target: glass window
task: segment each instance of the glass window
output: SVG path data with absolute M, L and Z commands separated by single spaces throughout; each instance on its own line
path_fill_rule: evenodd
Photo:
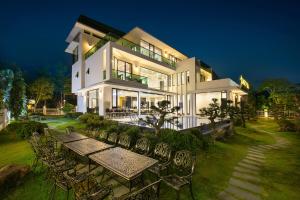
M 190 81 L 190 74 L 188 70 L 186 73 L 187 79 L 187 83 L 191 82 Z
M 104 49 L 102 53 L 102 68 L 105 69 L 106 69 L 106 49 Z
M 87 110 L 88 112 L 97 113 L 99 112 L 98 101 L 98 89 L 94 90 L 92 90 L 87 92 Z
M 141 49 L 141 53 L 144 55 L 149 56 L 149 43 L 142 40 L 140 41 L 140 45 L 142 48 Z
M 176 76 L 175 78 L 176 74 L 173 74 L 172 77 L 172 84 L 174 87 L 176 82 L 175 81 Z
M 177 73 L 177 84 L 178 86 L 181 85 L 181 73 Z
M 155 48 L 155 57 L 154 58 L 159 61 L 162 61 L 162 55 L 161 57 L 162 53 L 162 50 L 156 47 Z
M 112 106 L 113 108 L 117 107 L 117 94 L 116 89 L 112 89 Z
M 185 83 L 185 74 L 187 73 L 183 72 L 181 74 L 181 84 L 184 85 Z
M 72 57 L 73 59 L 73 64 L 77 62 L 78 60 L 78 45 L 73 51 Z

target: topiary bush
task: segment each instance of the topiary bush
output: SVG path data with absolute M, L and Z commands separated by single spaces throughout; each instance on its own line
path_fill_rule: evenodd
M 296 127 L 294 123 L 292 121 L 285 119 L 281 119 L 277 121 L 280 130 L 278 130 L 283 132 L 287 131 L 296 131 Z
M 141 129 L 139 127 L 135 126 L 132 126 L 128 128 L 125 132 L 125 133 L 129 135 L 131 139 L 131 143 L 134 144 L 136 143 L 137 139 L 138 139 L 141 132 Z
M 161 141 L 167 143 L 176 151 L 185 149 L 194 152 L 198 150 L 201 144 L 201 141 L 195 135 L 188 131 L 183 132 L 179 132 L 171 129 L 163 129 L 161 130 L 160 139 Z
M 72 119 L 76 119 L 82 115 L 84 114 L 81 112 L 71 112 L 64 115 L 66 116 L 64 117 Z
M 32 134 L 33 132 L 37 132 L 41 134 L 45 133 L 44 132 L 44 128 L 48 128 L 47 124 L 34 121 L 17 121 L 19 122 L 14 122 L 9 124 L 6 129 L 8 132 L 13 133 L 14 133 L 19 137 L 23 139 L 25 139 L 29 138 Z
M 102 127 L 103 125 L 104 117 L 93 113 L 86 113 L 84 114 L 80 116 L 79 115 L 79 119 L 81 122 L 86 124 L 86 128 L 90 130 L 94 130 L 104 128 Z

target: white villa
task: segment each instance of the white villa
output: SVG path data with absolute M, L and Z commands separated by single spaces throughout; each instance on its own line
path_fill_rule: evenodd
M 239 85 L 229 78 L 219 78 L 209 65 L 194 57 L 189 57 L 138 27 L 136 27 L 126 33 L 106 25 L 84 16 L 80 16 L 73 27 L 66 40 L 68 45 L 65 51 L 73 55 L 72 76 L 72 93 L 77 94 L 77 112 L 94 112 L 104 116 L 109 112 L 116 110 L 120 111 L 125 110 L 136 113 L 139 115 L 147 113 L 151 106 L 164 99 L 169 100 L 173 106 L 179 105 L 181 109 L 178 113 L 189 116 L 194 116 L 199 114 L 199 109 L 206 106 L 210 103 L 212 98 L 218 98 L 220 103 L 226 99 L 230 99 L 234 102 L 239 102 L 242 96 L 247 94 Z

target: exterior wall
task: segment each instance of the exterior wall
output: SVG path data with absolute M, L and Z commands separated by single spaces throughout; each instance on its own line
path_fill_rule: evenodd
M 81 89 L 81 64 L 79 61 L 75 63 L 72 66 L 72 93 L 76 93 L 77 91 L 77 90 Z M 78 72 L 78 77 L 76 77 L 76 75 Z
M 221 92 L 210 92 L 208 93 L 197 93 L 196 96 L 196 108 L 195 106 L 196 112 L 194 113 L 198 114 L 199 113 L 199 109 L 206 107 L 208 107 L 211 102 L 212 104 L 212 99 L 214 98 L 218 99 L 218 103 L 222 102 L 221 101 Z
M 101 48 L 97 50 L 94 54 L 87 58 L 87 59 L 85 62 L 85 66 L 86 70 L 85 75 L 85 87 L 88 87 L 104 81 L 103 72 L 105 69 L 106 71 L 106 79 L 108 79 L 109 71 L 108 73 L 109 60 L 108 55 L 109 57 L 109 47 L 110 46 L 106 45 Z M 89 73 L 87 73 L 87 70 L 89 70 Z

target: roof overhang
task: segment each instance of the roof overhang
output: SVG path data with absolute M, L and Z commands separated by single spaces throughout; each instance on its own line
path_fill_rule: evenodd
M 141 39 L 146 41 L 152 44 L 157 47 L 162 49 L 164 51 L 163 54 L 171 54 L 176 57 L 182 60 L 184 60 L 188 58 L 187 56 L 178 51 L 167 44 L 161 41 L 145 31 L 138 27 L 135 27 L 125 35 L 123 37 L 128 40 L 137 43 L 141 42 L 137 40 L 139 40 Z

